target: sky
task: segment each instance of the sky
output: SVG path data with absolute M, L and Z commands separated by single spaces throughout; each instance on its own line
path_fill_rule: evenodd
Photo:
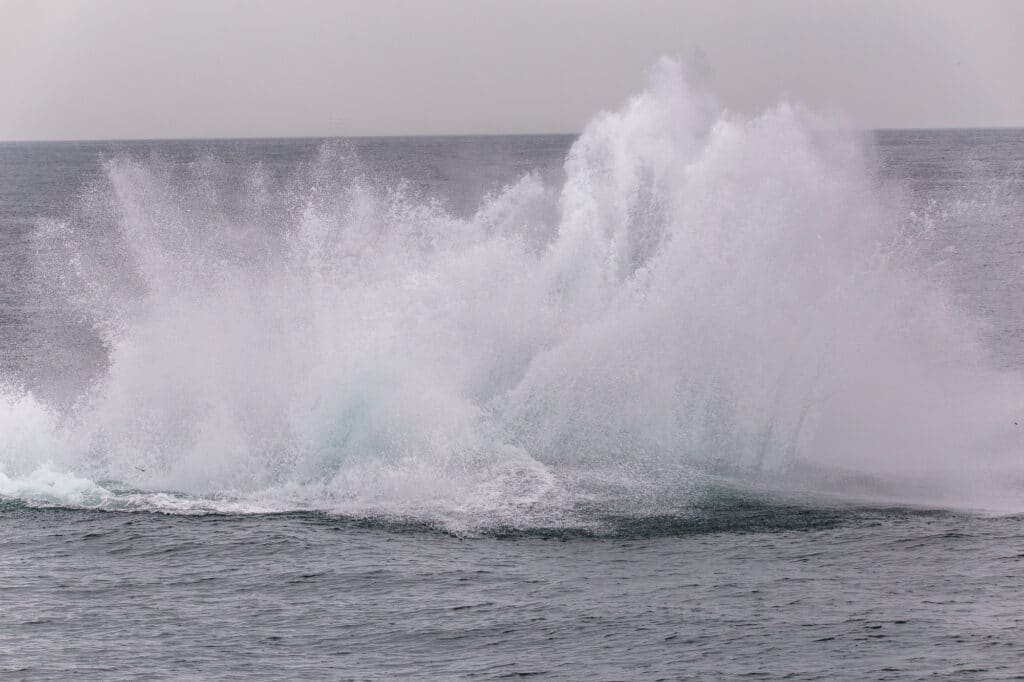
M 709 68 L 710 87 L 726 108 L 753 113 L 786 97 L 867 128 L 1024 126 L 1024 0 L 995 0 L 359 0 L 0 0 L 0 139 L 100 139 L 534 133 L 577 132 L 598 111 L 612 107 L 642 86 L 645 72 L 660 55 L 700 56 Z

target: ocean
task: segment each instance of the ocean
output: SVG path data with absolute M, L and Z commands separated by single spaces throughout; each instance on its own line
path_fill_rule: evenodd
M 1024 679 L 1024 305 L 1024 130 L 855 131 L 786 103 L 755 116 L 724 112 L 710 98 L 663 74 L 619 110 L 597 115 L 579 135 L 479 137 L 0 143 L 0 673 L 6 679 L 733 679 Z

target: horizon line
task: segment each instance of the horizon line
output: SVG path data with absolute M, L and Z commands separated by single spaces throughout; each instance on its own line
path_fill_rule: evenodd
M 225 136 L 175 137 L 134 137 L 116 138 L 96 137 L 74 138 L 8 138 L 0 139 L 0 144 L 45 143 L 106 143 L 129 142 L 216 142 L 220 141 L 323 140 L 421 139 L 523 137 L 578 137 L 583 131 L 575 132 L 513 133 L 435 133 L 343 135 Z M 930 132 L 953 131 L 1003 131 L 1024 130 L 1024 124 L 1011 126 L 950 126 L 855 128 L 851 132 Z

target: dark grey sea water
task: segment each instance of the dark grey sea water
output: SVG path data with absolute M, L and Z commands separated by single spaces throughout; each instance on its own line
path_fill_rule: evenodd
M 444 259 L 422 264 L 439 237 L 416 232 L 400 241 L 332 243 L 336 269 L 314 265 L 304 284 L 360 273 L 358 297 L 324 293 L 311 284 L 296 298 L 288 275 L 302 268 L 267 260 L 285 241 L 255 251 L 262 226 L 299 213 L 310 226 L 328 209 L 279 206 L 317 184 L 347 197 L 325 225 L 368 225 L 368 233 L 441 220 L 449 232 L 501 221 L 477 212 L 486 196 L 536 170 L 538 188 L 519 214 L 498 202 L 520 236 L 503 246 L 514 269 L 533 262 L 515 250 L 553 210 L 543 195 L 565 182 L 569 137 L 357 139 L 330 153 L 358 157 L 359 179 L 347 160 L 295 174 L 323 154 L 323 140 L 0 144 L 0 374 L 7 389 L 0 424 L 0 670 L 3 679 L 595 679 L 1024 679 L 1024 498 L 1012 489 L 991 509 L 984 494 L 932 505 L 906 491 L 927 487 L 942 417 L 914 424 L 915 409 L 877 429 L 903 433 L 891 453 L 922 474 L 918 487 L 904 488 L 873 467 L 853 486 L 779 481 L 835 462 L 800 464 L 827 440 L 802 440 L 800 416 L 793 441 L 777 442 L 786 414 L 749 431 L 767 444 L 745 464 L 720 461 L 749 451 L 743 430 L 760 412 L 721 388 L 732 376 L 723 371 L 692 379 L 736 438 L 686 422 L 684 431 L 715 457 L 686 474 L 654 452 L 664 442 L 690 443 L 673 433 L 651 442 L 635 435 L 669 429 L 650 415 L 674 400 L 693 408 L 689 394 L 659 391 L 654 377 L 716 366 L 720 357 L 682 332 L 621 311 L 622 327 L 650 330 L 639 342 L 601 326 L 584 296 L 555 316 L 566 327 L 588 318 L 587 352 L 558 356 L 555 336 L 540 331 L 504 345 L 486 330 L 504 326 L 467 304 L 475 294 L 523 329 L 548 329 L 529 314 L 532 276 L 507 274 L 478 241 L 437 246 Z M 866 144 L 872 194 L 916 240 L 905 262 L 976 324 L 985 372 L 963 394 L 925 403 L 953 415 L 986 407 L 975 396 L 1009 386 L 1024 360 L 1024 130 L 878 132 Z M 503 438 L 541 461 L 507 472 L 460 438 L 476 418 L 449 404 L 451 392 L 467 396 L 502 425 Z M 308 445 L 304 418 L 324 405 L 309 377 L 328 376 L 340 387 L 356 375 L 377 388 L 346 403 L 323 444 Z M 515 409 L 515 387 L 532 352 L 570 394 L 535 390 L 536 412 Z M 740 203 L 760 197 L 763 156 L 755 154 L 724 175 L 747 183 L 745 193 L 729 194 L 710 181 L 695 197 Z M 809 216 L 756 207 L 765 222 L 812 224 L 807 240 L 830 239 L 828 205 L 811 194 Z M 396 342 L 423 333 L 394 373 L 365 374 L 364 329 L 388 362 Z M 321 295 L 325 312 L 293 322 L 304 334 L 259 335 Z M 985 441 L 1011 450 L 1007 481 L 1024 469 L 1012 425 Z M 749 309 L 721 324 L 768 346 L 782 331 L 760 336 Z M 392 296 L 390 254 L 422 275 Z M 402 210 L 352 191 L 355 184 L 403 193 Z M 633 206 L 629 224 L 654 224 L 667 199 Z M 711 329 L 722 299 L 681 327 Z M 661 357 L 651 374 L 630 374 L 606 358 L 621 355 L 627 368 Z M 847 443 L 876 426 L 858 422 L 849 398 Z M 729 284 L 679 279 L 672 286 L 721 292 Z M 197 284 L 181 253 L 221 279 Z M 453 367 L 468 368 L 457 392 L 441 391 Z M 261 203 L 251 173 L 259 164 L 272 201 Z M 721 250 L 738 267 L 761 262 L 743 250 Z M 344 453 L 303 468 L 305 451 Z M 705 349 L 692 365 L 673 364 L 682 350 Z M 792 196 L 785 163 L 782 159 L 780 206 Z M 590 399 L 601 392 L 635 397 L 625 404 Z M 498 294 L 469 285 L 491 278 L 503 282 Z M 191 429 L 221 404 L 235 411 Z M 223 285 L 242 272 L 256 273 L 246 286 Z M 747 393 L 756 396 L 761 379 L 746 371 Z M 859 189 L 837 203 L 856 213 Z M 960 474 L 954 454 L 934 468 Z M 363 458 L 383 453 L 385 473 Z M 924 387 L 942 368 L 915 374 Z M 579 369 L 601 357 L 599 376 Z M 62 233 L 52 221 L 89 227 Z M 841 461 L 843 472 L 859 471 L 855 458 Z M 124 242 L 102 237 L 119 224 Z M 437 465 L 447 451 L 472 453 Z M 142 264 L 126 274 L 119 265 L 132 258 Z M 259 310 L 253 327 L 238 311 Z M 283 406 L 265 395 L 293 395 Z M 822 329 L 846 329 L 830 317 Z
M 31 678 L 391 679 L 401 678 L 707 679 L 711 678 L 876 679 L 1009 679 L 1021 676 L 1021 569 L 1024 557 L 1020 518 L 987 518 L 894 509 L 825 511 L 754 505 L 747 509 L 718 509 L 709 528 L 666 522 L 600 539 L 538 534 L 463 540 L 426 529 L 357 523 L 316 515 L 174 517 L 159 515 L 5 509 L 1 585 L 7 607 L 0 639 L 5 676 Z

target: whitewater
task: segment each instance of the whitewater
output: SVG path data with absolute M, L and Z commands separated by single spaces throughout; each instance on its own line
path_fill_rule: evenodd
M 715 500 L 758 497 L 823 505 L 873 503 L 1009 512 L 1024 510 L 1023 378 L 987 345 L 988 322 L 947 286 L 933 252 L 937 231 L 956 205 L 910 210 L 910 189 L 887 181 L 866 133 L 786 101 L 754 115 L 727 110 L 675 60 L 662 60 L 650 73 L 647 86 L 617 109 L 597 114 L 576 138 L 557 172 L 527 171 L 463 211 L 420 191 L 412 181 L 375 174 L 349 141 L 329 141 L 283 176 L 256 162 L 240 168 L 208 154 L 182 164 L 153 155 L 105 154 L 100 178 L 72 190 L 66 212 L 38 219 L 30 239 L 34 296 L 74 318 L 102 358 L 76 381 L 46 383 L 12 371 L 0 381 L 0 496 L 19 505 L 178 514 L 298 512 L 421 523 L 459 533 L 501 528 L 599 528 L 605 519 L 700 515 Z

